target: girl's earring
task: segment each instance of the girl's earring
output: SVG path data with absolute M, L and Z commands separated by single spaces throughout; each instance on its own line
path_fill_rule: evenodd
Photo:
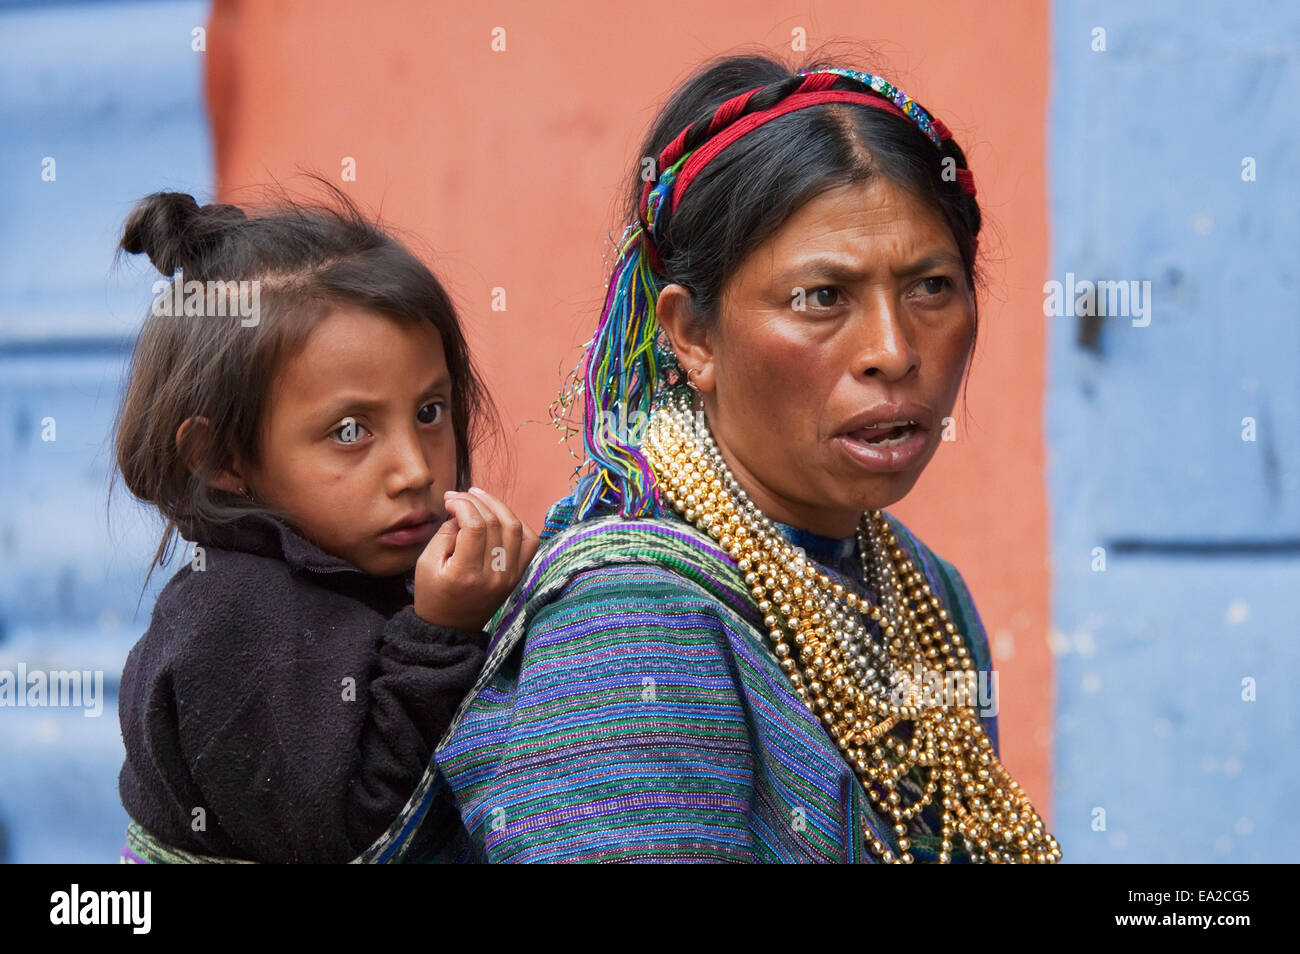
M 698 387 L 692 383 L 691 378 L 692 375 L 698 372 L 698 369 L 692 368 L 687 370 L 686 383 L 689 388 L 694 392 L 698 393 L 699 391 Z

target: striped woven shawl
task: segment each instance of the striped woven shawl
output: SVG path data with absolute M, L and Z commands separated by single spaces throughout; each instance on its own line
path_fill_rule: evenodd
M 435 763 L 402 815 L 360 861 L 648 861 L 867 862 L 870 837 L 896 846 L 892 826 L 874 812 L 865 792 L 822 725 L 794 695 L 768 647 L 760 617 L 733 561 L 713 540 L 680 519 L 626 519 L 611 515 L 574 524 L 549 539 L 515 592 L 493 621 L 494 642 L 477 685 L 465 700 L 434 756 Z M 977 669 L 991 667 L 985 633 L 960 575 L 887 514 L 891 526 L 969 641 Z M 935 860 L 938 835 L 914 835 L 911 849 L 918 862 Z M 996 748 L 996 716 L 986 715 L 982 722 Z M 938 817 L 929 808 L 921 817 L 937 833 Z M 918 771 L 909 782 L 914 793 L 924 781 Z M 952 860 L 968 860 L 957 843 Z

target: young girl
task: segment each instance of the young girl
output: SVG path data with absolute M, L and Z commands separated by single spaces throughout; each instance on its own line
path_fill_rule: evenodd
M 121 682 L 119 712 L 126 754 L 118 788 L 132 824 L 125 861 L 210 856 L 268 862 L 345 862 L 359 855 L 401 811 L 485 657 L 484 625 L 514 587 L 538 546 L 537 536 L 494 497 L 471 485 L 470 452 L 492 407 L 473 368 L 453 306 L 433 273 L 334 190 L 335 209 L 286 204 L 251 219 L 232 205 L 198 206 L 190 195 L 160 192 L 141 201 L 126 222 L 121 250 L 146 254 L 164 276 L 137 346 L 116 433 L 117 464 L 131 493 L 159 510 L 168 523 L 150 570 L 164 563 L 178 534 L 196 545 L 157 601 L 150 627 L 128 656 Z

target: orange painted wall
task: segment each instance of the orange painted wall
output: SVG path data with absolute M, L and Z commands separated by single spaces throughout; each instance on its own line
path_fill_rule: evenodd
M 1045 343 L 1040 292 L 1048 264 L 1044 129 L 1048 88 L 1048 8 L 1037 0 L 789 3 L 761 0 L 578 3 L 570 1 L 457 4 L 331 0 L 271 4 L 216 0 L 209 28 L 207 84 L 222 201 L 248 199 L 246 188 L 276 179 L 293 189 L 295 171 L 308 168 L 339 178 L 343 156 L 356 159 L 357 182 L 339 184 L 416 241 L 460 307 L 473 349 L 506 418 L 517 474 L 512 490 L 500 474 L 482 480 L 538 528 L 546 505 L 565 493 L 572 462 L 548 421 L 548 408 L 595 325 L 603 298 L 604 257 L 623 226 L 613 217 L 641 137 L 662 97 L 702 59 L 753 45 L 788 53 L 796 29 L 805 31 L 810 50 L 833 40 L 874 54 L 855 57 L 858 67 L 887 76 L 943 119 L 962 142 L 974 171 L 988 227 L 980 239 L 990 287 L 981 300 L 981 335 L 956 442 L 943 446 L 914 491 L 892 510 L 966 576 L 993 642 L 1000 675 L 1002 758 L 1046 818 L 1050 810 L 1051 680 L 1048 549 L 1042 413 Z M 494 27 L 504 27 L 506 50 L 495 53 L 490 45 Z M 506 289 L 506 310 L 489 307 L 495 286 Z

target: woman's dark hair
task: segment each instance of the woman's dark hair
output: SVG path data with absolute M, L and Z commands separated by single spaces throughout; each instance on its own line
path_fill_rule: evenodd
M 268 506 L 211 487 L 208 480 L 237 456 L 254 466 L 261 460 L 260 428 L 277 368 L 302 345 L 316 324 L 339 306 L 355 306 L 401 321 L 430 322 L 440 335 L 453 391 L 450 412 L 457 455 L 456 490 L 470 487 L 473 451 L 490 435 L 500 436 L 500 417 L 472 363 L 453 303 L 432 271 L 384 229 L 364 216 L 343 191 L 318 177 L 312 177 L 331 194 L 326 204 L 299 203 L 283 195 L 250 216 L 233 204 L 198 205 L 188 193 L 155 193 L 138 202 L 126 221 L 118 252 L 143 253 L 169 281 L 162 293 L 185 297 L 180 282 L 257 282 L 259 310 L 256 321 L 246 321 L 237 310 L 205 298 L 206 311 L 173 317 L 151 308 L 136 345 L 114 435 L 117 468 L 132 495 L 158 508 L 167 523 L 149 571 L 167 562 L 177 533 L 192 540 L 206 529 Z M 177 432 L 184 420 L 205 417 L 207 427 L 188 427 L 178 448 Z
M 951 169 L 967 169 L 965 154 L 951 137 L 939 147 L 911 121 L 885 111 L 846 103 L 830 103 L 796 110 L 768 122 L 736 141 L 710 161 L 684 193 L 677 208 L 656 230 L 666 282 L 681 284 L 691 292 L 694 317 L 708 324 L 716 319 L 720 293 L 747 254 L 771 236 L 803 205 L 824 191 L 881 176 L 910 192 L 939 214 L 952 232 L 971 289 L 978 287 L 974 244 L 982 223 L 978 202 L 962 188 Z M 765 55 L 724 56 L 704 64 L 678 88 L 658 113 L 639 153 L 656 160 L 667 145 L 693 123 L 682 152 L 689 152 L 708 139 L 709 120 L 724 101 L 762 86 L 736 118 L 770 108 L 795 91 L 804 79 L 797 73 L 835 67 L 862 68 L 862 64 L 841 63 L 829 58 L 815 58 L 793 69 Z M 625 221 L 637 221 L 644 182 L 639 164 L 624 205 Z M 871 87 L 842 76 L 830 88 L 869 92 Z M 658 214 L 669 215 L 666 202 Z

